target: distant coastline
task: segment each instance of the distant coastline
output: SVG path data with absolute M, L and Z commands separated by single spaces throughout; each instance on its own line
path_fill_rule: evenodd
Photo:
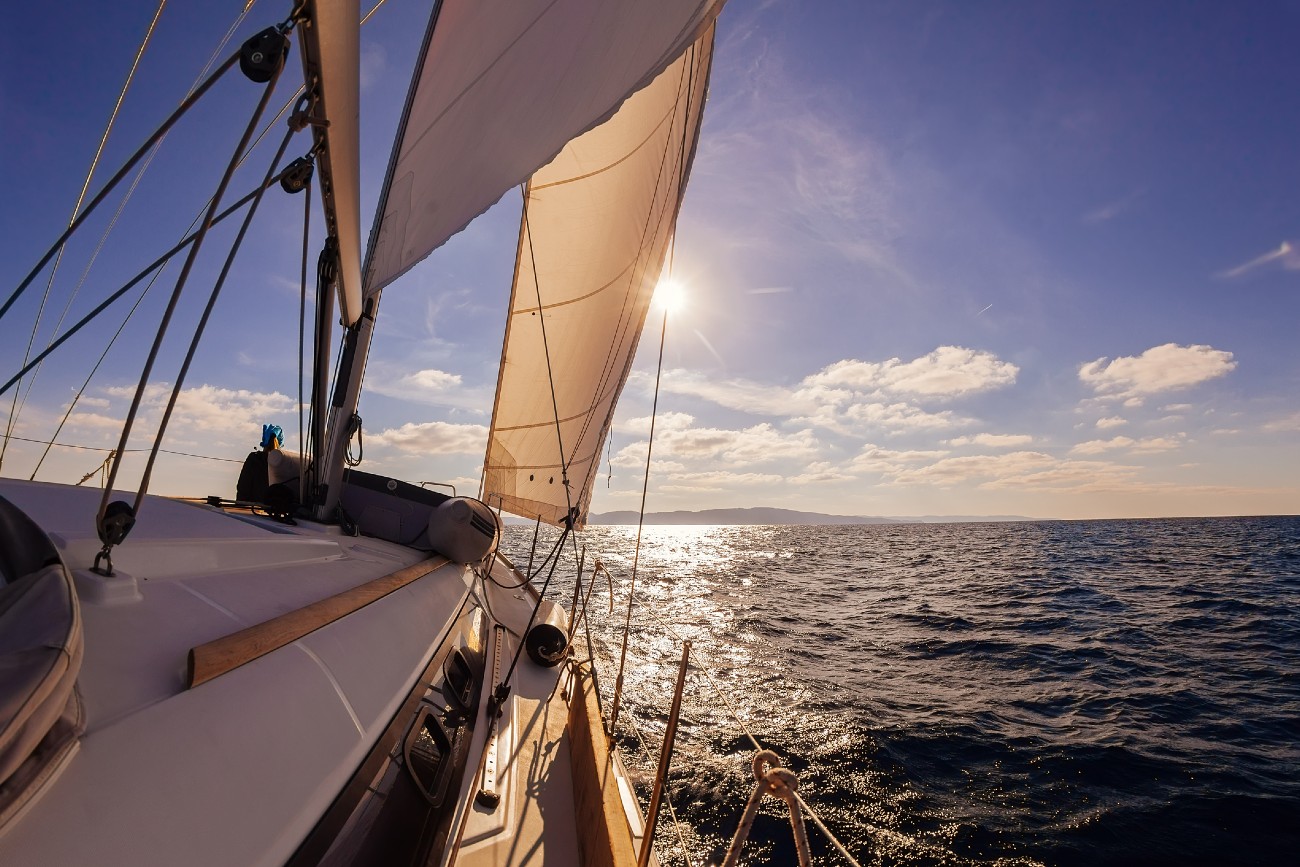
M 982 515 L 868 516 L 849 516 L 766 507 L 689 510 L 646 513 L 645 520 L 646 525 L 841 525 L 1033 521 L 1042 519 L 1015 515 Z M 621 510 L 590 515 L 588 523 L 595 525 L 637 525 L 638 513 L 632 510 Z

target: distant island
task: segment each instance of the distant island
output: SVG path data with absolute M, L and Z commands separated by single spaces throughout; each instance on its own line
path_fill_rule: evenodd
M 645 523 L 649 525 L 841 525 L 1026 521 L 1041 520 L 1025 516 L 1009 515 L 978 516 L 972 515 L 881 516 L 846 516 L 768 507 L 753 507 L 689 511 L 651 512 L 646 514 Z M 638 513 L 631 509 L 589 515 L 588 523 L 596 525 L 634 525 L 638 523 Z

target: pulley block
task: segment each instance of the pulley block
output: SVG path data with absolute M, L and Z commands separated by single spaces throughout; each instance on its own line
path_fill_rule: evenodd
M 314 162 L 306 157 L 300 157 L 291 162 L 282 174 L 280 181 L 280 185 L 285 192 L 292 194 L 300 193 L 310 184 L 314 171 Z
M 251 81 L 258 83 L 268 82 L 280 68 L 288 54 L 289 40 L 277 27 L 269 27 L 250 38 L 243 44 L 240 55 L 240 68 Z
M 135 524 L 136 518 L 134 511 L 128 503 L 119 500 L 109 503 L 97 527 L 98 537 L 105 546 L 114 546 L 120 544 L 127 536 Z

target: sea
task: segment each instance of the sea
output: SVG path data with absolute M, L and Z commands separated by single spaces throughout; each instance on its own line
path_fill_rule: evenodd
M 646 526 L 636 555 L 637 527 L 593 525 L 566 542 L 553 575 L 547 563 L 535 582 L 567 609 L 576 594 L 587 601 L 574 652 L 584 659 L 594 650 L 605 712 L 610 713 L 625 622 L 628 648 L 617 738 L 646 808 L 685 640 L 691 642 L 682 710 L 655 847 L 662 865 L 720 864 L 755 784 L 752 765 L 755 740 L 797 776 L 797 792 L 858 863 L 877 865 L 1300 864 L 1300 517 L 1227 518 L 825 526 Z M 742 864 L 797 864 L 790 821 L 785 803 L 767 795 L 743 850 Z M 534 527 L 508 527 L 502 548 L 522 569 L 534 548 Z M 812 820 L 805 823 L 815 865 L 849 864 Z M 543 529 L 533 560 L 535 572 L 556 539 Z M 637 561 L 634 601 L 628 614 L 634 557 Z

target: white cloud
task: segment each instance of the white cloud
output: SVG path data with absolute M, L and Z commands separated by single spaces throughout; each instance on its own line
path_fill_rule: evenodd
M 1244 263 L 1220 272 L 1216 276 L 1224 278 L 1234 278 L 1242 276 L 1271 264 L 1276 263 L 1286 270 L 1300 270 L 1300 252 L 1288 241 L 1284 240 L 1276 249 L 1261 255 Z
M 816 462 L 809 465 L 803 473 L 786 479 L 787 484 L 798 485 L 821 484 L 850 480 L 855 477 L 841 472 L 831 462 Z
M 1300 432 L 1300 412 L 1296 412 L 1284 417 L 1278 418 L 1268 422 L 1263 425 L 1263 430 L 1267 432 Z
M 1056 459 L 1044 453 L 1025 451 L 996 455 L 976 455 L 945 458 L 927 466 L 902 470 L 895 473 L 892 480 L 896 484 L 928 484 L 942 486 L 949 486 L 968 481 L 986 478 L 1002 479 L 1044 469 L 1057 463 Z
M 1104 430 L 1122 426 L 1128 424 L 1127 420 L 1121 417 L 1114 416 L 1098 419 L 1095 425 L 1098 429 Z
M 875 428 L 884 428 L 892 432 L 928 430 L 937 430 L 963 426 L 973 423 L 972 419 L 954 415 L 951 411 L 928 412 L 906 403 L 866 403 L 849 406 L 843 413 L 845 418 L 860 425 Z
M 658 415 L 654 420 L 654 425 L 657 433 L 667 430 L 680 430 L 688 428 L 695 422 L 694 416 L 680 412 L 665 412 Z M 643 416 L 623 421 L 616 426 L 616 430 L 621 433 L 645 436 L 649 435 L 651 424 L 651 416 Z
M 433 368 L 422 369 L 412 373 L 396 375 L 390 363 L 374 364 L 367 374 L 366 390 L 389 397 L 412 402 L 444 406 L 471 407 L 480 408 L 485 405 L 490 406 L 490 395 L 483 390 L 463 389 L 463 376 Z
M 370 435 L 367 439 L 367 445 L 390 447 L 402 452 L 425 455 L 442 454 L 479 454 L 485 451 L 488 433 L 487 426 L 471 424 L 458 424 L 437 421 L 424 423 L 405 423 L 401 427 Z
M 805 384 L 845 388 L 864 393 L 883 392 L 940 398 L 949 398 L 1001 388 L 1014 383 L 1019 370 L 1016 365 L 1000 360 L 992 353 L 953 346 L 941 346 L 926 355 L 906 362 L 896 357 L 879 363 L 861 361 L 854 359 L 840 361 L 805 379 Z
M 949 452 L 941 450 L 891 450 L 882 448 L 874 444 L 868 443 L 863 446 L 862 450 L 850 463 L 849 467 L 852 471 L 892 474 L 898 473 L 909 465 L 931 461 L 946 456 Z
M 207 447 L 255 447 L 261 440 L 261 426 L 268 423 L 281 425 L 288 437 L 296 438 L 297 400 L 278 392 L 257 392 L 245 389 L 230 389 L 206 384 L 181 390 L 169 423 L 166 439 L 171 443 L 201 444 Z M 171 393 L 171 384 L 157 383 L 147 387 L 142 399 L 136 430 L 155 430 Z M 76 414 L 72 418 L 90 426 L 107 426 L 107 417 L 95 414 Z M 109 387 L 103 392 L 113 398 L 129 400 L 134 397 L 135 387 Z M 120 427 L 121 420 L 112 423 Z
M 1108 440 L 1093 440 L 1077 444 L 1071 450 L 1072 454 L 1092 455 L 1114 450 L 1125 450 L 1135 453 L 1153 453 L 1175 449 L 1183 446 L 1185 434 L 1178 434 L 1171 437 L 1136 439 L 1125 436 L 1118 436 Z
M 1160 392 L 1187 388 L 1227 374 L 1237 366 L 1230 352 L 1215 349 L 1207 345 L 1182 346 L 1169 343 L 1148 349 L 1139 356 L 1120 357 L 1113 360 L 1103 357 L 1080 366 L 1079 379 L 1100 395 L 1118 399 L 1127 398 L 1126 405 L 1140 405 L 1143 397 Z
M 981 433 L 974 435 L 957 437 L 948 441 L 950 446 L 979 445 L 989 447 L 1017 447 L 1027 445 L 1033 442 L 1034 438 L 1030 435 L 1018 435 Z

